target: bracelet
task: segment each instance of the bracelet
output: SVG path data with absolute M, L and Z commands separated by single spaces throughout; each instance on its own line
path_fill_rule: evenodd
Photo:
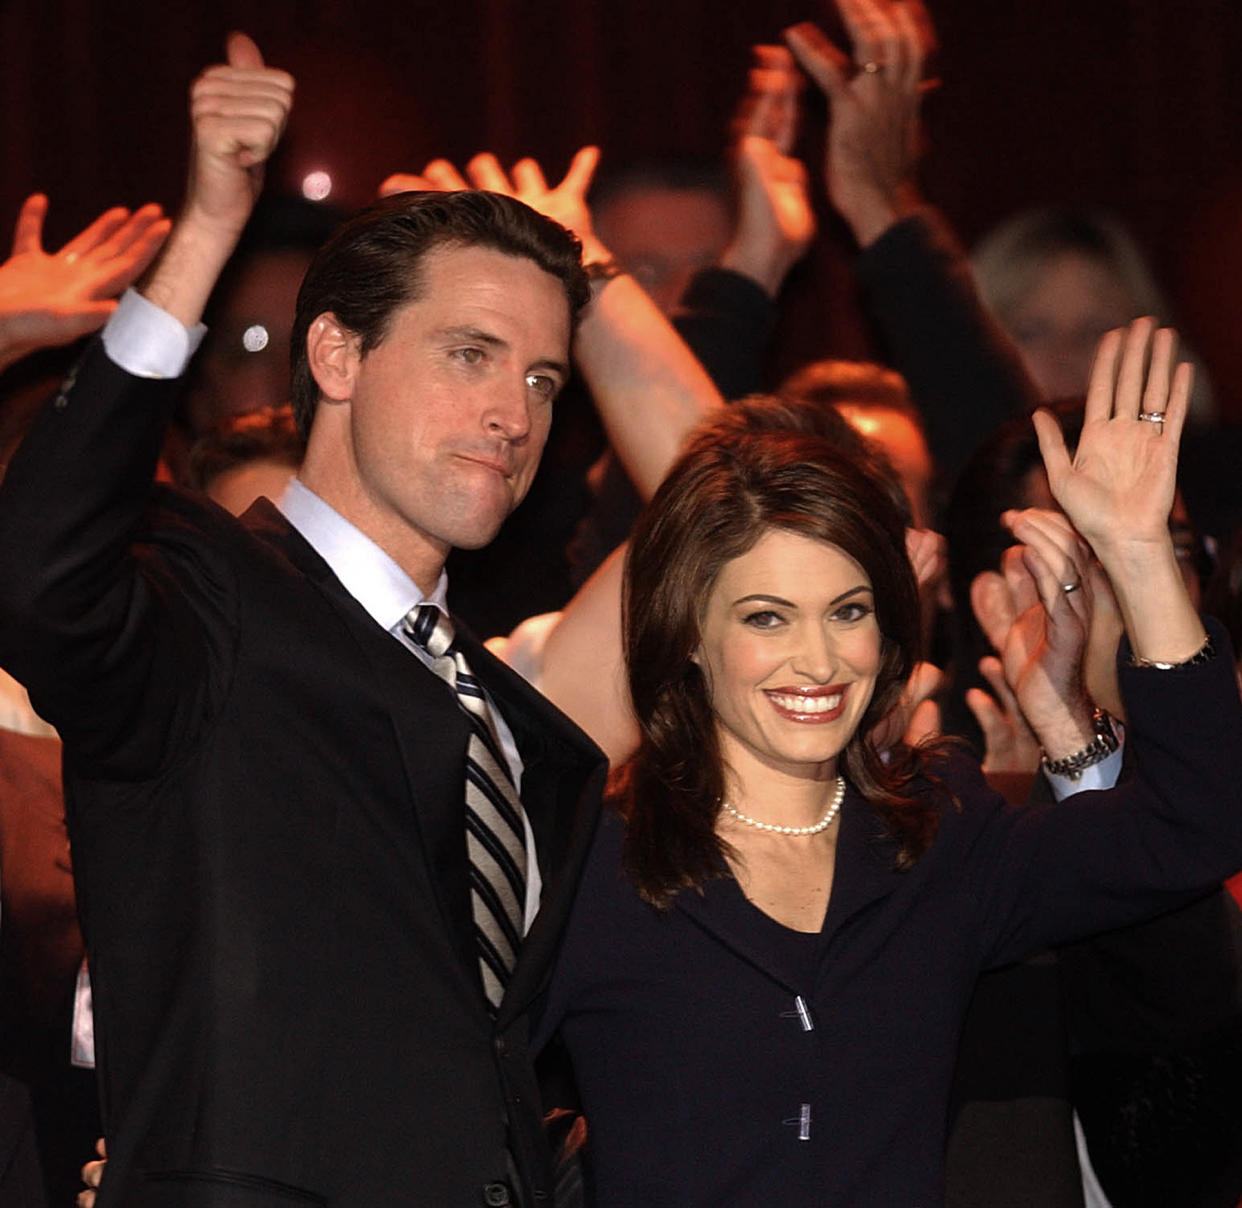
M 1198 666 L 1210 661 L 1214 657 L 1215 649 L 1210 633 L 1205 639 L 1201 647 L 1187 659 L 1180 662 L 1172 663 L 1146 659 L 1132 653 L 1129 661 L 1131 666 L 1167 671 Z
M 1043 769 L 1048 773 L 1077 781 L 1085 769 L 1101 762 L 1118 749 L 1119 743 L 1109 715 L 1104 710 L 1096 708 L 1093 715 L 1094 738 L 1084 749 L 1056 760 L 1049 760 L 1045 754 L 1042 758 Z

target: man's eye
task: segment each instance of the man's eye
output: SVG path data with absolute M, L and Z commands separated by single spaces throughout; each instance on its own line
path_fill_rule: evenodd
M 484 354 L 483 350 L 477 347 L 469 346 L 454 350 L 454 356 L 466 363 L 472 365 L 480 363 L 484 358 Z
M 542 374 L 533 373 L 526 375 L 526 386 L 547 400 L 554 398 L 558 390 L 559 383 L 550 376 Z

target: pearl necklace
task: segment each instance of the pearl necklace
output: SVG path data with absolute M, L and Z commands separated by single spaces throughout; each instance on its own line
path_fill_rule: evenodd
M 803 836 L 817 834 L 828 828 L 836 818 L 840 810 L 845 793 L 846 783 L 842 776 L 838 776 L 836 788 L 833 798 L 824 816 L 814 825 L 800 827 L 782 826 L 756 820 L 738 810 L 727 802 L 721 800 L 720 807 L 741 822 L 761 830 L 786 835 Z

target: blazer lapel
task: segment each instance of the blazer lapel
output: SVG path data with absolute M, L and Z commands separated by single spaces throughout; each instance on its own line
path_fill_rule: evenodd
M 850 788 L 843 804 L 835 860 L 833 885 L 824 924 L 823 933 L 828 944 L 852 920 L 890 894 L 901 884 L 902 874 L 893 868 L 899 846 L 885 831 L 881 822 L 868 803 Z
M 834 859 L 833 884 L 822 930 L 823 952 L 826 959 L 834 938 L 851 920 L 895 890 L 901 875 L 892 869 L 897 846 L 886 835 L 871 808 L 851 789 L 843 804 Z M 806 988 L 795 985 L 790 974 L 763 942 L 753 919 L 745 917 L 756 908 L 747 902 L 738 884 L 731 879 L 707 884 L 702 894 L 683 890 L 674 901 L 677 908 L 733 952 L 796 994 Z
M 674 900 L 674 906 L 724 946 L 796 996 L 804 987 L 797 986 L 790 973 L 773 955 L 772 951 L 760 941 L 755 921 L 744 917 L 757 908 L 747 901 L 740 888 L 730 874 L 727 880 L 709 882 L 702 893 L 691 890 L 682 890 Z

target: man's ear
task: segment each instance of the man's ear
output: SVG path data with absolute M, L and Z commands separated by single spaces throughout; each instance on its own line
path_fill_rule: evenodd
M 325 401 L 341 403 L 350 401 L 361 360 L 361 338 L 339 322 L 333 312 L 324 312 L 313 320 L 307 332 L 307 357 L 310 370 Z

